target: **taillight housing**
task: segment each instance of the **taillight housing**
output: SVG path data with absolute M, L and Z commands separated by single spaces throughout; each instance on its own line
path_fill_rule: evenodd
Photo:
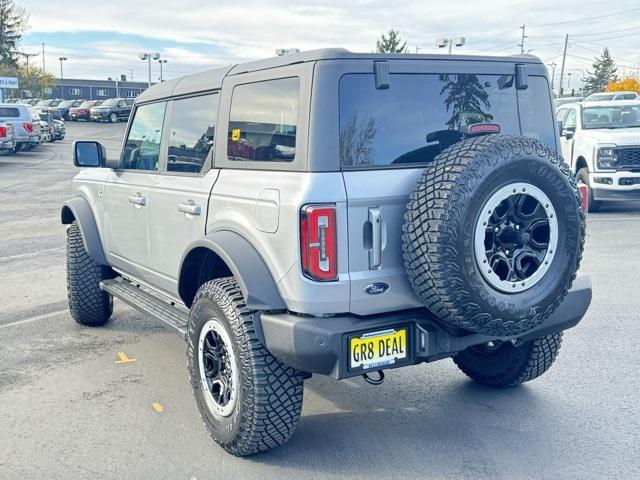
M 334 204 L 306 205 L 301 209 L 300 230 L 301 252 L 301 261 L 303 274 L 314 281 L 336 281 L 338 276 L 337 267 L 337 240 L 336 217 L 336 208 Z
M 0 126 L 0 137 L 4 138 L 7 137 L 7 127 L 5 126 Z
M 30 122 L 23 122 L 22 126 L 27 133 L 33 133 L 33 124 Z

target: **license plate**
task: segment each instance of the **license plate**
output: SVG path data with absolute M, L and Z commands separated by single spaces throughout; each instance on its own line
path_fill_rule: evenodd
M 397 361 L 407 358 L 407 328 L 394 328 L 380 331 L 365 333 L 357 337 L 353 337 L 349 339 L 350 362 L 350 368 L 361 368 L 365 369 L 381 367 L 391 365 Z

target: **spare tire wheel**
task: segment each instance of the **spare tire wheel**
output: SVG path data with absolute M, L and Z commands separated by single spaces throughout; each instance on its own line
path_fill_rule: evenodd
M 464 140 L 446 149 L 426 168 L 410 196 L 403 226 L 403 251 L 405 268 L 414 291 L 428 309 L 445 323 L 456 328 L 496 336 L 511 336 L 528 332 L 545 320 L 562 302 L 579 268 L 585 235 L 581 198 L 571 171 L 558 154 L 539 141 L 527 137 L 500 135 L 489 135 Z

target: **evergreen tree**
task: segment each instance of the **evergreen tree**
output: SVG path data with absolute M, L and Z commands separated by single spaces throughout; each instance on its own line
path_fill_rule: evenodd
M 491 121 L 494 117 L 489 113 L 485 112 L 483 108 L 490 109 L 489 95 L 478 79 L 477 75 L 461 74 L 452 76 L 445 74 L 440 76 L 439 80 L 444 83 L 439 95 L 446 95 L 444 103 L 448 111 L 452 113 L 451 117 L 446 123 L 450 130 L 457 130 L 466 125 Z
M 0 65 L 12 67 L 17 67 L 17 47 L 23 33 L 26 29 L 28 25 L 29 15 L 22 7 L 16 6 L 13 0 L 0 0 Z
M 587 77 L 584 82 L 583 94 L 588 95 L 592 93 L 604 91 L 609 83 L 618 81 L 617 72 L 617 67 L 610 55 L 608 48 L 605 47 L 601 57 L 595 59 L 593 66 L 593 72 L 589 72 Z
M 376 49 L 378 53 L 406 53 L 407 49 L 406 42 L 405 40 L 404 43 L 399 35 L 399 31 L 394 30 L 390 30 L 386 36 L 383 32 L 380 38 L 376 42 Z

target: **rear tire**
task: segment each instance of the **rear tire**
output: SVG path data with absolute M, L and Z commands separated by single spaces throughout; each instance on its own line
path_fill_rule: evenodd
M 502 388 L 513 387 L 536 378 L 540 376 L 550 368 L 558 354 L 562 339 L 562 333 L 557 333 L 526 342 L 519 346 L 515 346 L 510 342 L 503 343 L 492 348 L 485 345 L 481 346 L 470 347 L 452 358 L 462 372 L 475 381 L 484 385 L 496 388 Z
M 599 201 L 594 200 L 593 191 L 590 185 L 589 180 L 589 171 L 586 167 L 578 170 L 576 177 L 577 181 L 584 183 L 587 187 L 588 195 L 588 212 L 590 213 L 599 211 L 602 205 L 603 204 Z
M 203 422 L 215 441 L 231 454 L 238 456 L 244 456 L 268 450 L 285 443 L 293 433 L 300 418 L 303 396 L 303 377 L 301 373 L 275 359 L 261 343 L 255 330 L 256 313 L 246 308 L 241 291 L 233 278 L 224 278 L 204 283 L 198 291 L 192 305 L 188 328 L 187 353 L 189 374 L 196 402 Z
M 102 280 L 113 278 L 113 272 L 110 267 L 98 264 L 86 252 L 81 232 L 77 223 L 73 222 L 67 230 L 67 288 L 69 308 L 73 319 L 79 324 L 89 326 L 99 326 L 105 324 L 111 316 L 113 311 L 113 300 L 111 295 L 99 288 L 99 284 Z

